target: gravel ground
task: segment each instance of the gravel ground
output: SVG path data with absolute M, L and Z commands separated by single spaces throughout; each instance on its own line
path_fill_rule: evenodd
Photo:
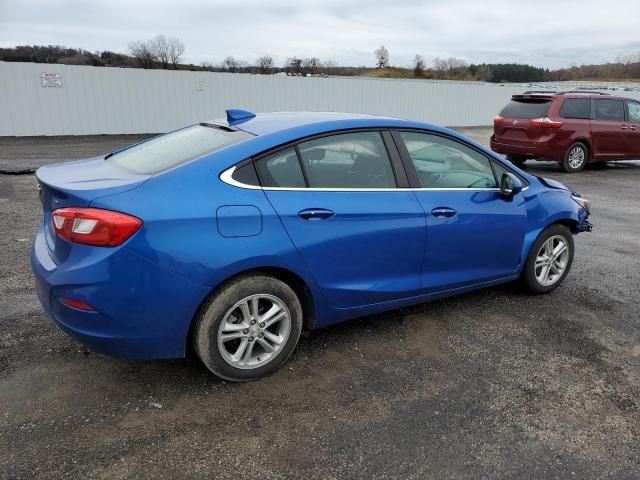
M 59 330 L 41 309 L 34 293 L 28 255 L 41 214 L 33 175 L 0 175 L 0 423 L 0 478 L 81 478 L 85 479 L 158 478 L 516 478 L 640 478 L 640 455 L 640 162 L 625 162 L 572 175 L 560 173 L 553 164 L 531 164 L 530 171 L 563 181 L 592 199 L 594 232 L 576 237 L 577 255 L 571 272 L 562 286 L 547 296 L 527 296 L 508 285 L 362 319 L 316 331 L 303 339 L 285 369 L 263 380 L 246 384 L 228 384 L 213 377 L 195 359 L 133 363 L 92 354 Z M 36 139 L 1 140 L 2 159 L 15 166 L 22 159 L 6 154 L 9 147 L 22 154 L 24 161 L 79 157 L 107 151 L 128 138 L 58 140 Z M 488 131 L 476 129 L 467 132 L 486 142 Z

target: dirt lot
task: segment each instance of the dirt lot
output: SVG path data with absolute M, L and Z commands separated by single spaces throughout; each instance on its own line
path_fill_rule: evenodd
M 529 171 L 563 180 L 592 199 L 594 232 L 576 237 L 577 253 L 573 269 L 563 285 L 548 296 L 528 297 L 509 285 L 350 322 L 315 332 L 303 340 L 284 370 L 262 381 L 238 385 L 219 381 L 194 360 L 130 362 L 94 355 L 59 330 L 43 312 L 34 294 L 28 256 L 41 213 L 33 175 L 0 175 L 0 478 L 343 478 L 640 478 L 640 162 L 626 162 L 573 175 L 562 174 L 551 164 L 532 164 Z M 4 167 L 100 153 L 132 138 L 105 138 L 55 142 L 39 139 L 0 142 Z M 485 141 L 488 132 L 476 129 L 468 132 Z

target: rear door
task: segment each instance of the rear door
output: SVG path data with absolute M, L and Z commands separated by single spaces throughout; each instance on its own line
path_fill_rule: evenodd
M 481 152 L 452 138 L 424 131 L 401 131 L 393 134 L 407 168 L 411 184 L 417 186 L 414 190 L 427 216 L 427 243 L 421 273 L 422 287 L 428 292 L 443 291 L 514 276 L 519 267 L 527 221 L 527 215 L 522 192 L 509 200 L 499 192 L 491 160 Z
M 591 129 L 593 148 L 593 153 L 596 158 L 603 160 L 611 160 L 628 158 L 629 152 L 628 153 L 627 132 L 628 126 L 625 122 L 625 116 L 623 99 L 616 99 L 596 98 L 592 100 L 593 102 L 593 118 L 591 122 Z
M 553 129 L 543 129 L 532 126 L 529 120 L 537 118 L 542 118 L 546 117 L 553 98 L 546 96 L 523 96 L 515 95 L 512 99 L 504 108 L 494 123 L 494 131 L 495 139 L 502 143 L 510 145 L 525 147 L 534 143 L 547 140 L 557 132 Z
M 414 194 L 410 189 L 399 158 L 395 149 L 387 149 L 390 134 L 377 131 L 350 131 L 317 137 L 283 149 L 254 160 L 265 193 L 279 215 L 290 237 L 331 305 L 340 309 L 383 302 L 417 295 L 420 291 L 420 269 L 425 244 L 426 226 L 424 213 Z
M 627 133 L 628 157 L 634 159 L 640 159 L 640 102 L 629 100 L 625 100 L 626 105 L 627 123 L 628 126 Z

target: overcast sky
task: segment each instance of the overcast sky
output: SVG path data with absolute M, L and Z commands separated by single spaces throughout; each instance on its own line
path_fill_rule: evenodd
M 619 55 L 640 54 L 640 0 L 388 0 L 381 2 L 370 0 L 131 0 L 0 0 L 0 47 L 22 44 L 54 44 L 86 49 L 126 52 L 129 42 L 162 34 L 179 37 L 186 46 L 185 61 L 198 64 L 204 61 L 218 63 L 228 54 L 252 63 L 260 55 L 271 54 L 280 66 L 288 56 L 313 56 L 336 61 L 339 65 L 374 66 L 373 52 L 381 43 L 389 49 L 392 65 L 408 66 L 417 52 L 430 62 L 436 57 L 455 56 L 471 62 L 518 62 L 553 68 L 612 61 Z

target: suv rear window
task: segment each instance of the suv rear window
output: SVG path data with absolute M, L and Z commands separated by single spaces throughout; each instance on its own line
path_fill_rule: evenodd
M 591 115 L 591 100 L 588 98 L 566 98 L 563 102 L 559 112 L 561 117 L 572 119 L 590 119 Z
M 225 130 L 216 126 L 200 124 L 188 127 L 157 137 L 106 157 L 109 162 L 135 173 L 150 175 L 159 173 L 187 162 L 194 159 L 221 149 L 232 144 L 240 142 L 252 136 L 246 132 Z
M 511 100 L 504 108 L 501 112 L 500 115 L 504 117 L 528 119 L 542 117 L 546 116 L 552 100 L 547 99 L 533 99 L 531 100 Z

